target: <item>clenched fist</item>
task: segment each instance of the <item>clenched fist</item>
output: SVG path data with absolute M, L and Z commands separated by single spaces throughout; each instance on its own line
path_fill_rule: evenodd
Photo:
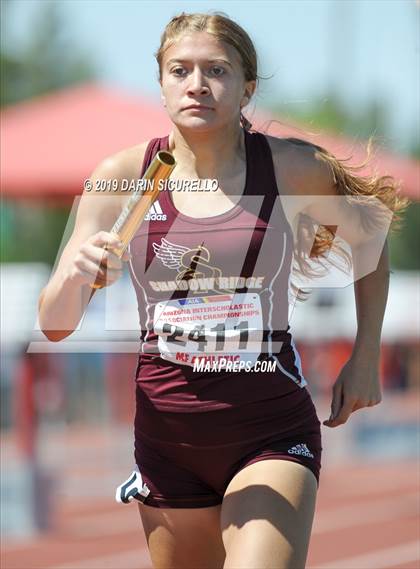
M 121 277 L 123 270 L 123 261 L 127 262 L 130 258 L 129 252 L 125 250 L 121 258 L 112 250 L 118 251 L 123 245 L 117 234 L 110 232 L 100 231 L 88 239 L 81 245 L 72 262 L 68 270 L 70 279 L 76 284 L 88 284 L 97 288 L 108 286 L 112 284 Z

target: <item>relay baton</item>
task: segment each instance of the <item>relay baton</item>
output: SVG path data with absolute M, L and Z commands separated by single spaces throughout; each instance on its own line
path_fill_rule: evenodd
M 110 247 L 106 246 L 104 250 L 112 250 L 120 259 L 127 248 L 131 240 L 143 221 L 146 214 L 159 195 L 159 182 L 168 178 L 175 167 L 176 162 L 172 154 L 167 151 L 160 151 L 159 150 L 142 178 L 149 181 L 146 185 L 146 189 L 136 191 L 129 199 L 111 230 L 111 232 L 116 234 L 122 243 L 122 247 Z M 91 299 L 96 289 L 104 288 L 100 283 L 98 278 L 94 283 L 89 286 L 93 289 Z M 102 267 L 107 268 L 101 264 Z

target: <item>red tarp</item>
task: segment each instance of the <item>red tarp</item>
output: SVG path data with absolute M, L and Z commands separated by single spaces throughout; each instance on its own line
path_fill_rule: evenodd
M 106 87 L 93 84 L 88 84 L 70 88 L 8 107 L 1 114 L 1 186 L 3 195 L 12 198 L 44 196 L 66 196 L 70 198 L 82 192 L 83 182 L 102 159 L 120 150 L 157 136 L 162 136 L 170 132 L 171 124 L 164 108 L 156 101 L 140 96 L 130 96 Z M 304 126 L 300 131 L 279 123 L 272 123 L 259 113 L 257 117 L 251 117 L 254 127 L 276 136 L 292 136 L 308 139 L 327 148 L 341 159 L 353 155 L 352 163 L 361 163 L 365 157 L 363 144 L 342 137 L 326 135 L 310 136 Z M 419 201 L 419 162 L 387 152 L 377 151 L 375 165 L 381 174 L 390 174 L 402 181 L 403 194 Z

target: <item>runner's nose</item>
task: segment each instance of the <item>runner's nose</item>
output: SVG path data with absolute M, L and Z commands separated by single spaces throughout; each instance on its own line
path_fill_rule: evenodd
M 206 95 L 210 93 L 210 89 L 206 84 L 204 75 L 199 69 L 195 69 L 190 78 L 190 82 L 188 88 L 188 94 L 193 95 Z

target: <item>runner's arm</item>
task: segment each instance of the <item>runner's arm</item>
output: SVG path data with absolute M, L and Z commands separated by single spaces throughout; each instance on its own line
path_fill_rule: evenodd
M 41 292 L 38 303 L 38 307 L 40 328 L 50 341 L 59 341 L 70 335 L 77 327 L 84 313 L 92 293 L 92 289 L 88 281 L 94 282 L 99 258 L 93 258 L 93 254 L 102 254 L 97 248 L 106 244 L 113 237 L 109 232 L 121 211 L 126 198 L 119 193 L 92 192 L 84 191 L 80 199 L 73 232 L 63 251 L 56 270 L 48 283 Z M 118 180 L 120 185 L 122 179 L 137 179 L 147 142 L 134 148 L 123 151 L 101 162 L 91 175 L 90 179 L 94 188 L 98 180 Z M 103 280 L 104 284 L 111 284 L 121 275 L 121 263 L 114 254 L 104 252 L 108 267 L 106 274 L 108 281 Z M 94 243 L 89 242 L 95 234 L 97 237 Z M 98 276 L 105 278 L 105 273 L 99 271 Z M 88 250 L 90 258 L 86 255 Z M 129 259 L 127 255 L 123 260 Z

